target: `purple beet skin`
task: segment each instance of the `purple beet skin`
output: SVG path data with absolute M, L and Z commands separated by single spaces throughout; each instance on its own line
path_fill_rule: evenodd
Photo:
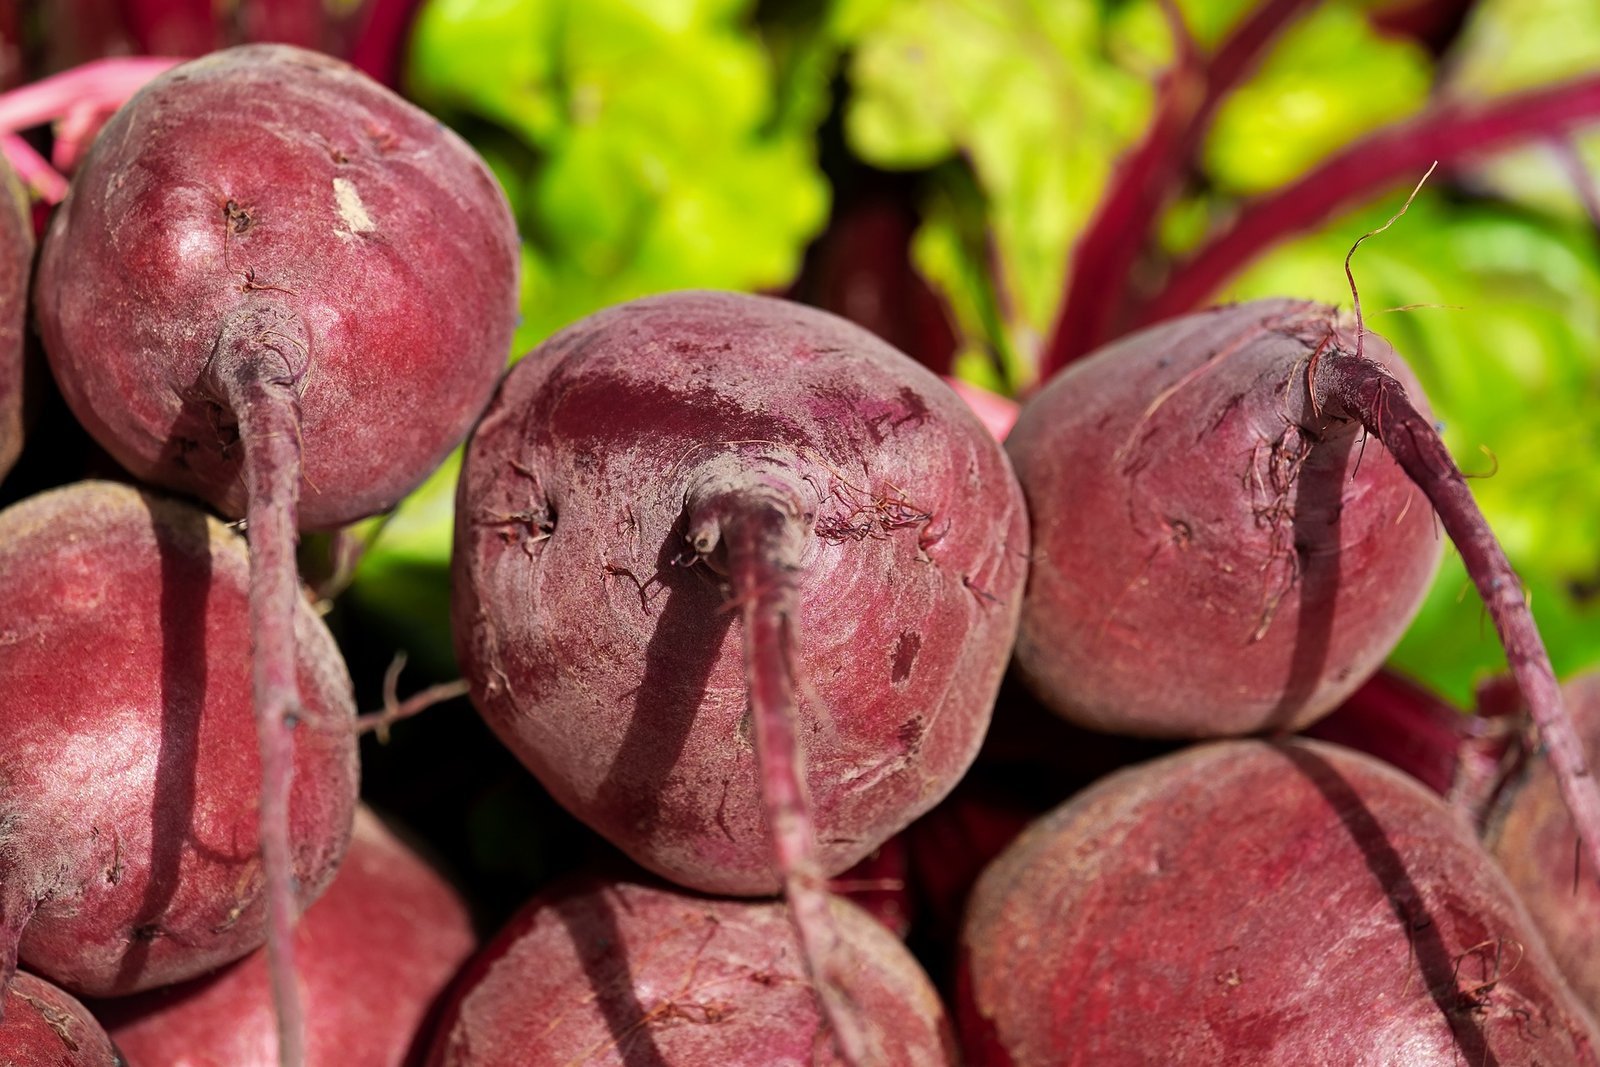
M 831 876 L 852 865 L 948 792 L 969 765 L 984 732 L 1011 641 L 1028 545 L 1021 499 L 1002 452 L 958 398 L 931 374 L 863 330 L 826 313 L 769 298 L 692 291 L 650 298 L 604 311 L 561 332 L 513 368 L 470 443 L 461 485 L 453 566 L 457 644 L 474 701 L 498 734 L 564 805 L 647 867 L 681 884 L 712 892 L 760 895 L 780 888 L 764 812 L 738 610 L 776 581 L 740 598 L 722 585 L 728 562 L 698 555 L 688 536 L 697 506 L 748 471 L 779 484 L 789 515 L 791 558 L 777 570 L 797 585 L 798 610 L 786 618 L 799 699 L 798 733 L 822 870 Z
M 442 1026 L 429 1067 L 562 1067 L 576 1063 L 660 1067 L 840 1067 L 809 987 L 801 950 L 781 903 L 706 898 L 658 886 L 580 879 L 546 891 L 525 907 L 466 970 Z M 895 937 L 859 908 L 837 897 L 830 903 L 852 973 L 852 994 L 867 1024 L 869 1063 L 947 1067 L 958 1062 L 945 1012 L 925 973 Z
M 251 705 L 248 555 L 241 537 L 194 506 L 112 483 L 80 483 L 32 497 L 0 513 L 0 757 L 0 827 L 0 967 L 20 959 L 30 969 L 82 995 L 120 995 L 193 977 L 251 952 L 264 942 L 265 919 L 257 824 L 260 770 Z M 357 768 L 350 679 L 330 633 L 304 600 L 295 616 L 305 714 L 293 733 L 294 783 L 290 807 L 292 854 L 300 901 L 308 904 L 330 880 L 345 848 L 356 802 Z
M 1485 841 L 1527 905 L 1568 980 L 1592 1012 L 1600 1013 L 1600 881 L 1589 862 L 1579 862 L 1578 839 L 1550 766 L 1544 760 L 1532 760 L 1524 773 L 1506 789 L 1487 821 Z M 1568 682 L 1564 692 L 1592 760 L 1600 757 L 1600 672 L 1590 672 Z
M 18 974 L 4 994 L 4 1018 L 0 1025 L 0 1063 L 8 1067 L 128 1067 L 106 1033 L 81 1003 L 61 989 L 29 974 Z
M 1366 439 L 1361 423 L 1310 392 L 1311 356 L 1328 342 L 1354 350 L 1354 326 L 1320 304 L 1273 300 L 1212 309 L 1139 332 L 1069 367 L 1027 403 L 1005 444 L 1027 495 L 1036 548 L 1017 646 L 1017 663 L 1045 703 L 1074 722 L 1110 732 L 1159 737 L 1202 737 L 1297 729 L 1330 710 L 1380 666 L 1423 599 L 1444 546 L 1427 498 L 1379 441 Z M 1367 334 L 1364 352 L 1418 396 L 1415 382 L 1386 342 Z
M 1259 1067 L 1378 1063 L 1423 1067 L 1494 1063 L 1506 1067 L 1600 1065 L 1600 1032 L 1564 982 L 1522 903 L 1459 815 L 1412 778 L 1371 757 L 1324 742 L 1229 741 L 1198 746 L 1115 773 L 1037 821 L 987 869 L 973 892 L 963 933 L 958 1012 L 968 1061 L 976 1067 L 1143 1067 L 1154 1064 L 1250 1064 Z
M 331 886 L 307 911 L 295 933 L 300 976 L 308 1004 L 307 1067 L 410 1067 L 420 1061 L 432 1036 L 426 1030 L 446 986 L 472 952 L 476 944 L 465 903 L 435 871 L 365 808 L 358 810 L 349 849 Z M 95 1011 L 134 1066 L 183 1063 L 186 1067 L 277 1067 L 275 1021 L 265 952 L 259 951 L 230 967 L 189 983 L 95 1004 Z
M 35 299 L 40 330 L 57 380 L 74 413 L 99 442 L 140 479 L 204 497 L 230 516 L 246 512 L 237 411 L 229 411 L 225 343 L 242 329 L 273 351 L 297 398 L 303 458 L 299 526 L 330 528 L 390 507 L 428 474 L 464 435 L 486 401 L 506 357 L 515 320 L 517 238 L 504 196 L 476 154 L 433 118 L 338 60 L 284 45 L 231 48 L 182 65 L 155 79 L 118 111 L 96 139 L 45 239 Z

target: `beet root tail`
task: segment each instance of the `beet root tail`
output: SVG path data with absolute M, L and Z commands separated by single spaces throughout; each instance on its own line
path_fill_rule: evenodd
M 875 1064 L 859 1009 L 848 991 L 845 949 L 831 909 L 831 896 L 816 854 L 816 834 L 806 790 L 803 759 L 795 727 L 798 713 L 795 657 L 799 558 L 805 532 L 800 521 L 799 491 L 782 474 L 755 467 L 748 471 L 713 475 L 689 498 L 689 544 L 703 561 L 726 576 L 742 619 L 746 677 L 764 809 L 772 837 L 774 867 L 781 879 L 791 921 L 825 1021 L 846 1065 L 861 1067 Z
M 1331 413 L 1355 418 L 1380 441 L 1429 499 L 1447 535 L 1455 545 L 1500 637 L 1511 671 L 1534 720 L 1564 800 L 1594 870 L 1600 871 L 1600 792 L 1586 760 L 1581 740 L 1564 703 L 1555 673 L 1518 578 L 1434 426 L 1414 407 L 1400 383 L 1374 362 L 1333 345 L 1312 362 L 1312 392 Z
M 301 460 L 299 385 L 307 364 L 308 348 L 303 327 L 294 318 L 270 309 L 252 309 L 231 319 L 224 329 L 209 371 L 211 382 L 238 421 L 247 490 L 247 530 L 251 559 L 250 610 L 253 689 L 262 772 L 260 839 L 267 904 L 267 942 L 269 978 L 278 1025 L 280 1067 L 300 1067 L 304 1062 L 304 1024 L 293 954 L 293 932 L 297 918 L 288 802 L 293 778 L 293 730 L 303 711 L 298 685 L 294 622 L 297 598 L 301 595 L 295 556 Z

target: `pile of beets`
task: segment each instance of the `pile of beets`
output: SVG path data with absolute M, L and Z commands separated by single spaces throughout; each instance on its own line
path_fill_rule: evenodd
M 788 300 L 717 292 L 667 292 L 574 322 L 503 373 L 516 316 L 518 237 L 500 187 L 463 140 L 343 62 L 288 46 L 247 45 L 170 68 L 131 97 L 95 135 L 38 247 L 18 183 L 0 201 L 0 474 L 16 459 L 28 415 L 24 341 L 36 331 L 59 391 L 115 473 L 27 495 L 0 514 L 0 1063 L 15 1065 L 498 1065 L 1600 1064 L 1600 795 L 1583 753 L 1600 745 L 1600 683 L 1557 684 L 1523 596 L 1399 356 L 1354 313 L 1289 298 L 1213 309 L 1151 325 L 1073 363 L 1025 402 L 1003 446 L 945 381 L 856 325 Z M 550 883 L 485 943 L 449 880 L 358 800 L 358 719 L 350 674 L 296 563 L 297 539 L 389 510 L 464 441 L 451 579 L 456 650 L 472 704 L 552 797 L 617 850 Z M 1427 589 L 1448 540 L 1462 553 L 1513 668 L 1472 717 L 1439 708 L 1378 671 Z

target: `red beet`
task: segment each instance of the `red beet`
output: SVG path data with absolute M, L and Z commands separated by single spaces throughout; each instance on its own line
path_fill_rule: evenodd
M 22 403 L 27 298 L 34 244 L 28 197 L 9 164 L 0 159 L 0 481 L 10 471 L 20 453 L 23 435 Z
M 814 963 L 827 957 L 820 883 L 856 862 L 948 792 L 968 766 L 982 737 L 1013 636 L 1028 543 L 1021 499 L 1003 453 L 961 401 L 930 373 L 863 330 L 825 313 L 770 298 L 703 292 L 659 296 L 608 309 L 561 332 L 511 370 L 468 447 L 458 503 L 453 586 L 457 648 L 475 703 L 498 734 L 562 804 L 645 866 L 691 888 L 741 895 L 785 890 Z
M 1545 1065 L 1600 1064 L 1600 1034 L 1563 982 L 1527 912 L 1463 821 L 1424 786 L 1373 758 L 1323 743 L 1236 741 L 1200 746 L 1112 775 L 1037 822 L 986 872 L 975 889 L 963 937 L 960 1016 L 964 1043 L 974 1065 L 1251 1064 L 1257 1066 L 1364 1063 Z
M 293 985 L 287 831 L 288 729 L 303 709 L 292 676 L 295 529 L 333 527 L 391 506 L 428 474 L 464 435 L 486 401 L 508 351 L 516 313 L 517 238 L 507 202 L 481 159 L 437 121 L 339 61 L 289 46 L 232 48 L 177 67 L 152 81 L 117 112 L 97 137 L 45 239 L 36 291 L 38 321 L 57 380 L 79 420 L 139 478 L 202 496 L 229 515 L 247 515 L 254 571 L 251 599 L 259 744 L 265 769 L 261 835 L 286 1065 L 299 1062 L 300 1018 Z
M 395 1067 L 418 1062 L 432 1036 L 424 1028 L 435 1001 L 476 945 L 466 907 L 449 885 L 364 808 L 357 815 L 349 850 L 332 885 L 305 914 L 295 933 L 301 984 L 308 1004 L 307 1063 L 313 1067 Z M 187 1067 L 269 1067 L 277 1062 L 275 1024 L 265 952 L 259 952 L 217 974 L 175 987 L 96 1005 L 95 1012 L 134 1066 L 183 1063 Z
M 243 956 L 263 943 L 266 919 L 256 830 L 260 775 L 251 710 L 247 613 L 249 558 L 242 538 L 195 507 L 111 483 L 81 483 L 26 499 L 0 514 L 0 731 L 0 824 L 6 828 L 0 867 L 0 978 L 9 977 L 18 948 L 27 967 L 81 994 L 118 995 L 186 979 Z M 296 776 L 289 811 L 300 901 L 311 901 L 331 877 L 345 846 L 356 798 L 357 768 L 350 680 L 331 636 L 306 602 L 295 612 L 299 680 L 307 708 L 293 735 Z
M 1591 864 L 1579 862 L 1578 839 L 1550 767 L 1543 761 L 1531 761 L 1525 776 L 1505 792 L 1497 809 L 1489 818 L 1485 841 L 1529 909 L 1572 987 L 1593 1012 L 1600 1013 L 1600 883 Z M 1590 673 L 1570 681 L 1564 689 L 1590 755 L 1600 755 L 1600 673 Z
M 1065 371 L 1028 404 L 1006 442 L 1029 500 L 1037 547 L 1017 647 L 1018 664 L 1054 710 L 1097 728 L 1169 736 L 1206 736 L 1294 728 L 1321 716 L 1375 670 L 1398 638 L 1431 580 L 1442 531 L 1453 543 L 1486 606 L 1591 859 L 1600 869 L 1600 788 L 1589 768 L 1519 581 L 1435 428 L 1398 375 L 1408 377 L 1387 343 L 1363 330 L 1358 300 L 1353 323 L 1319 304 L 1275 299 L 1198 313 L 1133 335 Z
M 1006 444 L 1028 498 L 1036 548 L 1017 648 L 1018 665 L 1048 705 L 1071 720 L 1111 732 L 1159 736 L 1212 736 L 1301 727 L 1330 710 L 1380 666 L 1414 613 L 1435 572 L 1442 546 L 1428 501 L 1383 447 L 1363 442 L 1360 423 L 1315 410 L 1304 388 L 1307 360 L 1318 342 L 1302 339 L 1299 323 L 1332 310 L 1282 299 L 1216 309 L 1141 332 L 1067 368 L 1025 406 Z M 1415 383 L 1386 344 L 1369 336 L 1366 349 L 1415 391 Z
M 467 969 L 430 1060 L 431 1067 L 554 1067 L 571 1064 L 670 1067 L 838 1067 L 807 979 L 799 943 L 780 903 L 711 899 L 647 885 L 579 880 L 542 894 L 527 906 Z M 852 989 L 865 1020 L 872 1062 L 936 1067 L 957 1062 L 944 1011 L 925 974 L 895 937 L 855 906 L 833 897 L 831 908 L 853 976 Z
M 469 148 L 434 119 L 335 59 L 286 46 L 245 46 L 180 65 L 150 82 L 103 128 L 45 238 L 36 296 L 39 324 L 58 383 L 77 417 L 138 478 L 201 496 L 232 517 L 246 514 L 250 435 L 232 379 L 254 360 L 298 411 L 303 458 L 298 516 L 301 529 L 332 528 L 391 507 L 443 460 L 481 410 L 507 355 L 515 315 L 516 233 L 500 188 Z
M 9 1067 L 127 1067 L 110 1039 L 84 1006 L 64 991 L 31 975 L 18 973 L 5 993 L 4 1021 L 0 1023 L 0 1062 Z

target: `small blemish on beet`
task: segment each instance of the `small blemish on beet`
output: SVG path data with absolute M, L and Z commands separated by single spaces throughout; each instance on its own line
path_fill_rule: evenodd
M 909 677 L 921 647 L 921 635 L 911 631 L 902 631 L 897 641 L 893 655 L 892 681 L 896 686 L 903 685 Z
M 902 387 L 898 392 L 898 398 L 904 409 L 903 413 L 892 423 L 896 428 L 907 423 L 918 425 L 928 420 L 930 413 L 928 407 L 919 394 L 909 387 Z
M 242 234 L 250 227 L 253 221 L 248 211 L 231 198 L 226 201 L 224 208 L 225 221 L 233 234 Z
M 392 152 L 399 146 L 400 140 L 398 135 L 392 130 L 374 122 L 368 122 L 365 126 L 364 131 L 373 148 L 381 155 L 386 155 Z
M 923 718 L 919 716 L 915 716 L 900 725 L 897 731 L 897 739 L 903 747 L 906 752 L 914 752 L 919 746 L 926 728 Z

